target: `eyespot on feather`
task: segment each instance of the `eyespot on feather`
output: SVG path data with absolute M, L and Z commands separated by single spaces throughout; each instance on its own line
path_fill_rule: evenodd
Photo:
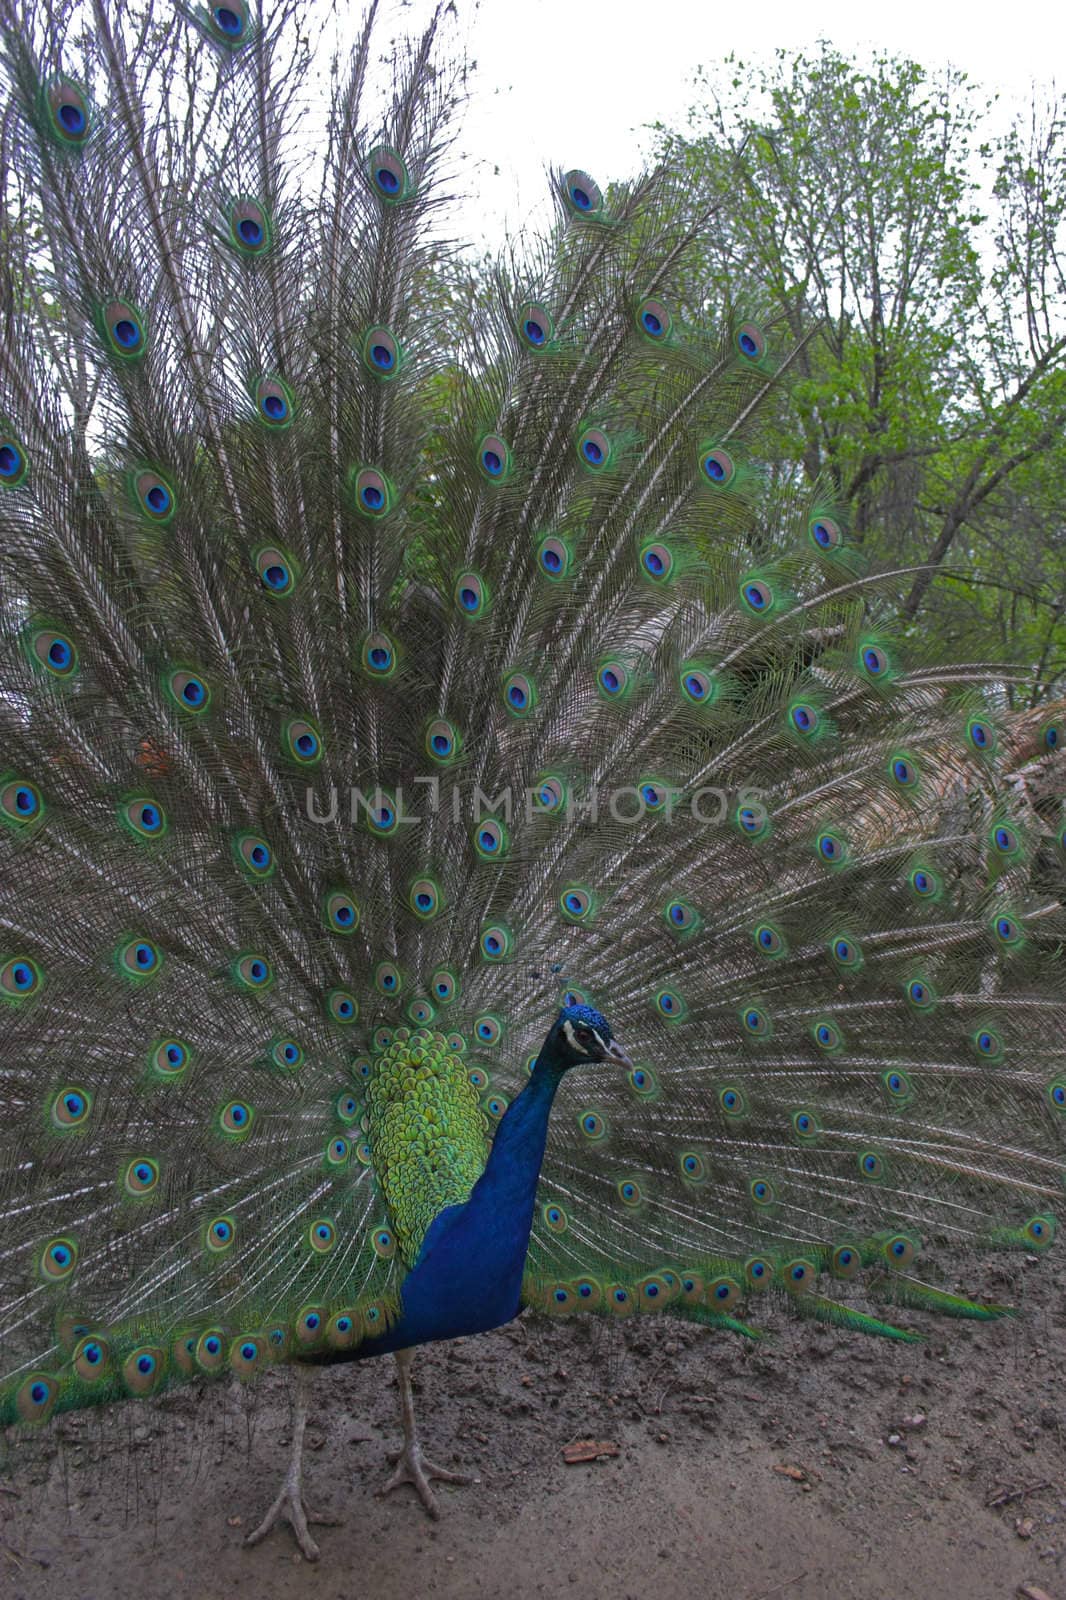
M 273 239 L 272 223 L 266 208 L 255 198 L 248 196 L 236 199 L 229 208 L 228 218 L 229 238 L 231 245 L 245 258 L 251 260 L 269 253 Z
M 106 346 L 111 354 L 123 362 L 133 362 L 143 357 L 147 348 L 147 331 L 142 313 L 132 303 L 117 299 L 105 304 L 100 313 L 100 326 Z
M 587 219 L 600 216 L 603 204 L 602 192 L 596 182 L 586 173 L 578 169 L 573 169 L 564 175 L 562 182 L 562 192 L 569 211 L 574 217 Z
M 486 480 L 493 483 L 504 483 L 510 475 L 513 463 L 510 447 L 503 438 L 495 434 L 488 434 L 482 438 L 477 448 L 476 457 L 479 470 Z
M 16 431 L 6 419 L 0 418 L 0 489 L 16 489 L 25 482 L 29 471 L 29 460 L 22 443 Z
M 69 150 L 76 151 L 84 147 L 90 136 L 93 119 L 90 102 L 84 89 L 72 79 L 59 75 L 46 84 L 42 90 L 42 104 L 47 128 L 52 137 Z
M 31 624 L 31 630 L 27 636 L 28 654 L 33 665 L 46 671 L 53 677 L 61 680 L 74 677 L 78 670 L 78 653 L 72 639 L 66 634 L 51 628 Z
M 383 145 L 373 150 L 367 159 L 366 168 L 371 187 L 380 199 L 387 205 L 397 205 L 409 198 L 412 192 L 412 184 L 408 168 L 400 155 L 395 149 Z
M 216 0 L 198 15 L 210 37 L 218 44 L 231 51 L 237 51 L 247 43 L 254 33 L 249 6 L 246 0 Z
M 163 475 L 149 468 L 142 468 L 130 474 L 130 491 L 135 504 L 148 522 L 158 526 L 164 526 L 171 521 L 177 508 L 177 501 L 171 484 Z
M 355 509 L 364 515 L 373 518 L 385 517 L 394 507 L 397 499 L 395 487 L 385 474 L 372 467 L 363 467 L 353 472 L 351 482 Z
M 367 370 L 376 378 L 390 380 L 396 377 L 400 371 L 402 363 L 402 349 L 394 334 L 387 327 L 376 327 L 369 330 L 362 343 L 362 359 Z
M 668 340 L 673 326 L 672 314 L 664 302 L 653 298 L 643 300 L 638 306 L 635 315 L 635 319 L 638 330 L 652 343 L 662 343 Z
M 550 313 L 545 306 L 536 302 L 527 302 L 518 308 L 515 320 L 515 324 L 520 340 L 526 348 L 535 351 L 541 351 L 551 344 L 554 338 L 554 324 Z

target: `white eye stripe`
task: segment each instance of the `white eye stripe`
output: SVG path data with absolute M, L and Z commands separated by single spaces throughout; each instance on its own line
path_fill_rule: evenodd
M 564 1032 L 572 1048 L 579 1053 L 587 1056 L 591 1054 L 589 1048 L 579 1041 L 571 1021 L 567 1018 L 564 1022 Z M 602 1051 L 606 1053 L 606 1046 L 597 1031 L 589 1025 L 584 1025 Z

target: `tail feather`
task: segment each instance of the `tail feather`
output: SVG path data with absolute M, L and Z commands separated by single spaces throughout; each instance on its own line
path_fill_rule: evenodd
M 754 464 L 760 411 L 779 402 L 800 346 L 737 310 L 705 334 L 670 309 L 701 226 L 679 225 L 669 173 L 603 193 L 579 171 L 556 176 L 559 228 L 486 310 L 427 293 L 441 241 L 451 117 L 462 79 L 441 57 L 442 13 L 394 64 L 394 91 L 379 126 L 367 111 L 374 9 L 335 97 L 321 170 L 293 160 L 309 70 L 288 5 L 223 41 L 209 17 L 150 53 L 135 45 L 123 7 L 99 1 L 80 90 L 57 5 L 33 15 L 4 0 L 4 54 L 18 109 L 0 129 L 0 178 L 41 229 L 13 229 L 0 276 L 0 577 L 3 581 L 0 986 L 10 1050 L 2 1081 L 5 1414 L 32 1417 L 106 1391 L 85 1367 L 85 1340 L 107 1342 L 107 1383 L 136 1392 L 135 1355 L 160 1349 L 159 1382 L 226 1368 L 246 1376 L 277 1356 L 348 1348 L 394 1318 L 402 1271 L 368 1132 L 366 1086 L 388 1045 L 421 1026 L 466 1063 L 489 1127 L 502 1114 L 562 997 L 579 994 L 606 1010 L 638 1066 L 572 1075 L 558 1095 L 530 1249 L 526 1298 L 554 1310 L 666 1309 L 748 1333 L 733 1306 L 773 1283 L 801 1313 L 894 1338 L 912 1336 L 815 1289 L 860 1267 L 887 1276 L 886 1299 L 920 1309 L 994 1315 L 899 1275 L 921 1247 L 1040 1247 L 1053 1235 L 1063 1140 L 1062 956 L 1061 826 L 1016 778 L 1062 759 L 1039 727 L 1010 719 L 1003 670 L 922 660 L 881 619 L 903 574 L 868 571 L 824 485 L 773 492 Z

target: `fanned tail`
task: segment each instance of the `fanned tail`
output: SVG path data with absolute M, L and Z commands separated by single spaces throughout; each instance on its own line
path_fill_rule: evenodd
M 93 50 L 75 80 L 59 12 L 2 15 L 16 111 L 4 121 L 0 174 L 15 218 L 0 287 L 0 574 L 3 578 L 0 977 L 7 1044 L 2 1093 L 4 1420 L 222 1370 L 248 1377 L 279 1357 L 356 1349 L 397 1316 L 403 1273 L 431 1212 L 464 1196 L 561 998 L 599 1005 L 638 1064 L 571 1074 L 557 1098 L 529 1253 L 525 1298 L 553 1312 L 662 1310 L 745 1333 L 759 1292 L 779 1289 L 799 1313 L 898 1339 L 914 1336 L 847 1302 L 849 1281 L 892 1304 L 962 1315 L 998 1314 L 908 1276 L 919 1252 L 1050 1244 L 1061 1185 L 1066 1088 L 1062 817 L 1014 778 L 1061 762 L 1061 720 L 1021 725 L 1007 715 L 1003 669 L 963 669 L 911 654 L 889 622 L 895 574 L 869 573 L 824 488 L 772 496 L 754 461 L 759 409 L 777 400 L 795 353 L 784 331 L 738 309 L 710 334 L 689 324 L 670 298 L 696 237 L 676 219 L 667 173 L 604 193 L 580 170 L 557 175 L 558 229 L 491 309 L 427 311 L 456 79 L 439 57 L 438 23 L 394 61 L 394 91 L 382 125 L 364 125 L 369 25 L 335 101 L 320 184 L 289 165 L 307 70 L 286 7 L 267 19 L 236 5 L 198 16 L 154 53 L 134 49 L 125 13 L 98 0 Z M 431 1132 L 388 1120 L 373 1093 L 391 1072 L 421 1085 Z

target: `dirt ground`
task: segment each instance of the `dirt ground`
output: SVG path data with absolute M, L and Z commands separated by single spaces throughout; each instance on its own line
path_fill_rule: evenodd
M 376 1499 L 398 1431 L 393 1363 L 388 1358 L 318 1373 L 306 1453 L 308 1503 L 343 1520 L 318 1531 L 323 1557 L 316 1567 L 302 1561 L 286 1526 L 249 1552 L 240 1543 L 276 1493 L 290 1430 L 288 1384 L 281 1373 L 245 1393 L 229 1387 L 181 1391 L 157 1403 L 65 1417 L 49 1432 L 47 1457 L 16 1447 L 0 1477 L 0 1593 L 8 1600 L 280 1600 L 313 1594 L 316 1600 L 514 1600 L 572 1593 L 598 1600 L 640 1600 L 685 1589 L 704 1600 L 990 1600 L 1030 1593 L 1066 1600 L 1066 1304 L 1055 1262 L 1000 1257 L 967 1276 L 969 1291 L 1025 1304 L 1022 1316 L 987 1325 L 938 1321 L 918 1346 L 874 1341 L 770 1312 L 760 1345 L 659 1318 L 619 1323 L 521 1321 L 500 1332 L 419 1352 L 414 1373 L 426 1452 L 478 1478 L 471 1488 L 441 1486 L 442 1521 L 429 1521 L 410 1487 Z M 612 1447 L 592 1463 L 566 1464 L 564 1448 L 584 1438 Z

